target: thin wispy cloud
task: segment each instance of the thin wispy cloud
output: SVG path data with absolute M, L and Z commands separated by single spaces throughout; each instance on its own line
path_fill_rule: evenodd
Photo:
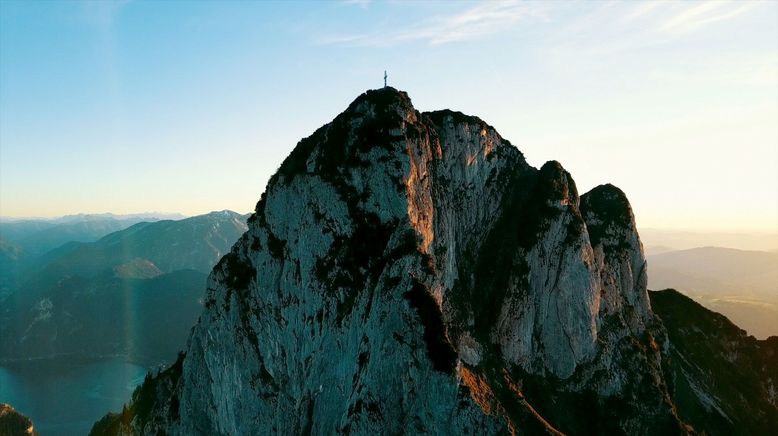
M 735 3 L 716 1 L 709 1 L 701 4 L 693 4 L 682 9 L 667 20 L 661 28 L 661 30 L 666 32 L 683 33 L 692 32 L 712 23 L 732 18 L 757 6 L 759 3 L 754 1 L 750 2 Z
M 516 31 L 533 24 L 547 25 L 545 29 L 550 40 L 558 39 L 576 44 L 576 37 L 590 50 L 607 52 L 654 44 L 666 43 L 694 32 L 703 30 L 713 24 L 734 18 L 760 5 L 759 1 L 741 2 L 722 1 L 690 2 L 608 2 L 595 5 L 563 2 L 525 2 L 509 0 L 484 2 L 461 11 L 406 23 L 384 23 L 381 27 L 367 32 L 335 33 L 317 37 L 316 42 L 323 45 L 378 46 L 394 46 L 406 43 L 425 43 L 433 45 L 484 39 L 497 35 Z M 366 8 L 371 0 L 345 0 L 344 4 L 351 4 Z M 596 35 L 604 36 L 602 45 L 591 44 L 590 38 Z M 393 7 L 407 7 L 402 3 L 396 3 Z M 571 16 L 569 12 L 582 8 Z
M 672 43 L 696 33 L 707 31 L 714 26 L 736 18 L 764 4 L 756 1 L 750 2 L 711 1 L 703 2 L 671 2 L 605 3 L 580 16 L 569 21 L 559 20 L 549 36 L 552 46 L 584 55 L 597 56 L 631 52 L 649 47 Z M 558 11 L 552 11 L 551 16 L 554 17 Z
M 512 1 L 496 1 L 483 3 L 463 11 L 447 15 L 441 15 L 415 22 L 400 28 L 393 26 L 367 33 L 331 35 L 318 39 L 320 44 L 342 44 L 364 46 L 390 46 L 412 42 L 425 42 L 431 45 L 436 45 L 480 39 L 513 29 L 518 23 L 525 19 L 543 19 L 546 8 L 544 4 Z
M 372 3 L 372 0 L 341 0 L 341 4 L 345 5 L 356 6 L 365 9 Z

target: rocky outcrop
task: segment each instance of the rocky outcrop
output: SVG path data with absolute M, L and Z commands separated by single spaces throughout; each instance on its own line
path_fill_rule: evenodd
M 677 406 L 681 417 L 702 434 L 772 434 L 778 426 L 778 337 L 772 336 L 765 340 L 757 340 L 735 325 L 722 315 L 708 310 L 689 298 L 672 289 L 652 293 L 650 297 L 657 315 L 661 318 L 668 332 L 669 346 L 663 350 L 663 364 L 673 400 Z
M 133 406 L 96 424 L 93 434 L 233 434 L 432 433 L 436 434 L 688 432 L 676 412 L 663 377 L 661 350 L 667 347 L 666 333 L 651 310 L 647 296 L 645 260 L 630 208 L 622 192 L 611 186 L 602 186 L 579 198 L 573 178 L 555 161 L 538 170 L 527 164 L 521 152 L 480 119 L 449 111 L 418 113 L 405 93 L 386 87 L 363 94 L 331 122 L 301 141 L 269 182 L 244 235 L 214 269 L 208 281 L 207 305 L 189 340 L 187 352 L 175 377 L 162 374 L 140 388 L 133 398 L 146 398 L 144 414 L 132 414 Z
M 37 436 L 38 434 L 34 429 L 33 423 L 25 416 L 21 414 L 8 404 L 0 403 L 0 435 L 9 436 Z

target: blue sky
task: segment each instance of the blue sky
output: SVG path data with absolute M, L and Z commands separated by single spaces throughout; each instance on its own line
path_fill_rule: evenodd
M 0 7 L 0 214 L 7 216 L 52 216 L 81 212 L 127 213 L 152 210 L 195 214 L 224 208 L 251 211 L 266 182 L 297 141 L 341 112 L 361 91 L 381 86 L 383 70 L 388 69 L 390 85 L 408 91 L 418 110 L 449 108 L 480 116 L 520 148 L 535 167 L 552 158 L 560 161 L 573 175 L 581 192 L 608 181 L 626 190 L 642 227 L 767 230 L 778 231 L 778 2 L 487 2 L 145 2 L 1 2 Z

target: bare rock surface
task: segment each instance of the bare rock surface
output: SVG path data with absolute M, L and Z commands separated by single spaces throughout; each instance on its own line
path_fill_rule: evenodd
M 630 206 L 621 190 L 607 184 L 579 197 L 574 181 L 558 162 L 548 162 L 539 169 L 529 166 L 520 151 L 481 119 L 450 111 L 418 113 L 404 92 L 386 88 L 366 92 L 331 122 L 301 141 L 272 178 L 249 221 L 249 229 L 209 275 L 207 305 L 192 333 L 186 352 L 173 367 L 145 381 L 123 413 L 108 416 L 96 424 L 92 434 L 321 434 L 352 433 L 356 434 L 649 433 L 684 433 L 692 431 L 678 416 L 663 373 L 663 350 L 669 350 L 665 330 L 651 309 L 646 286 L 646 263 Z

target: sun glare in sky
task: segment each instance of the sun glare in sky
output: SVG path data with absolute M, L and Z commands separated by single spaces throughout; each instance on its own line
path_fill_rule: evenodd
M 408 92 L 418 110 L 453 109 L 481 117 L 522 150 L 536 168 L 552 158 L 561 162 L 584 192 L 601 183 L 613 183 L 627 192 L 640 226 L 675 229 L 735 229 L 778 232 L 778 2 L 321 2 L 0 2 L 0 7 L 0 214 L 4 216 L 52 216 L 84 212 L 128 213 L 153 210 L 197 214 L 219 209 L 252 210 L 267 181 L 298 141 L 329 121 L 366 89 L 381 87 L 386 69 L 390 85 Z

